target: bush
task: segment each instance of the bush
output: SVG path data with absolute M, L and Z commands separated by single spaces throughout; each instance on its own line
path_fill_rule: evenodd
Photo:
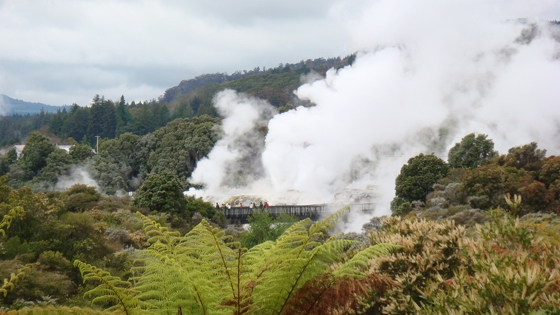
M 183 193 L 183 188 L 177 176 L 169 172 L 164 172 L 157 174 L 150 174 L 141 186 L 137 191 L 134 197 L 134 205 L 140 207 L 146 208 L 152 211 L 159 211 L 169 213 L 181 213 L 185 210 L 187 203 Z
M 469 258 L 460 249 L 466 241 L 465 228 L 454 224 L 451 220 L 438 223 L 432 221 L 412 219 L 404 219 L 400 217 L 390 217 L 382 220 L 382 229 L 370 233 L 370 240 L 371 244 L 389 243 L 404 246 L 403 250 L 398 253 L 375 260 L 374 267 L 378 272 L 395 280 L 399 284 L 389 290 L 382 299 L 372 301 L 369 310 L 376 310 L 385 314 L 413 314 L 414 304 L 420 304 L 425 300 L 421 292 L 429 283 L 437 279 L 447 280 L 454 277 L 454 273 L 460 266 L 469 264 Z
M 101 198 L 101 194 L 93 187 L 82 184 L 76 184 L 72 186 L 64 193 L 66 209 L 71 212 L 82 212 L 91 209 L 96 206 Z
M 379 274 L 388 276 L 397 283 L 381 297 L 372 292 L 363 314 L 530 314 L 557 314 L 560 307 L 560 274 L 557 269 L 560 262 L 560 246 L 546 239 L 557 239 L 560 234 L 560 229 L 551 230 L 546 221 L 528 219 L 528 223 L 522 223 L 514 217 L 499 210 L 488 212 L 472 210 L 463 211 L 456 214 L 477 216 L 483 213 L 490 213 L 489 221 L 483 225 L 476 225 L 473 237 L 468 237 L 466 229 L 450 221 L 434 222 L 396 217 L 382 219 L 383 227 L 370 233 L 371 244 L 387 242 L 404 246 L 404 251 L 374 261 L 374 267 Z M 546 219 L 555 219 L 547 215 Z
M 449 151 L 448 156 L 448 161 L 451 168 L 468 168 L 473 169 L 479 167 L 488 162 L 497 155 L 497 151 L 494 151 L 494 144 L 492 140 L 487 139 L 487 135 L 481 134 L 477 136 L 473 133 L 463 137 L 460 143 L 456 143 Z
M 446 162 L 432 154 L 428 155 L 421 154 L 408 160 L 407 164 L 403 165 L 399 174 L 396 179 L 396 185 L 395 189 L 397 197 L 405 201 L 412 202 L 418 200 L 424 202 L 426 201 L 426 197 L 433 189 L 433 185 L 437 183 L 437 181 L 447 176 L 449 171 L 449 167 Z

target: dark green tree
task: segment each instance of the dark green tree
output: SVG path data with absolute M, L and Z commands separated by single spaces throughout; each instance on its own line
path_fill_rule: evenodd
M 109 100 L 106 100 L 98 95 L 95 95 L 91 105 L 87 133 L 89 142 L 94 144 L 95 137 L 99 136 L 102 138 L 112 139 L 115 135 L 116 125 L 116 117 L 115 108 L 113 102 Z
M 0 153 L 0 176 L 2 176 L 8 173 L 10 164 L 9 165 L 8 160 L 5 155 L 1 155 Z
M 95 188 L 93 187 L 82 184 L 75 184 L 63 193 L 63 199 L 66 206 L 67 211 L 74 212 L 82 212 L 90 209 L 94 207 L 101 198 L 101 194 L 97 192 Z
M 192 196 L 188 196 L 186 199 L 186 215 L 190 218 L 196 213 L 200 213 L 204 218 L 212 219 L 216 214 L 216 209 L 211 203 L 203 201 L 202 198 L 196 198 Z
M 155 130 L 155 124 L 153 112 L 152 112 L 148 103 L 141 104 L 141 106 L 139 102 L 139 108 L 135 109 L 133 113 L 133 118 L 134 116 L 133 123 L 126 130 L 138 135 L 144 135 Z
M 31 132 L 27 140 L 26 145 L 21 154 L 21 156 L 18 162 L 22 168 L 35 174 L 44 167 L 47 163 L 47 157 L 55 150 L 55 145 L 50 142 L 49 138 L 46 137 L 37 132 Z
M 62 134 L 64 124 L 67 117 L 67 115 L 66 111 L 60 111 L 60 108 L 55 115 L 54 114 L 49 124 L 49 131 L 59 136 L 63 135 Z
M 116 125 L 117 121 L 116 120 L 116 114 L 115 107 L 114 103 L 110 100 L 105 100 L 107 101 L 102 102 L 102 107 L 103 111 L 102 116 L 102 125 L 101 123 L 102 130 L 100 134 L 99 134 L 102 138 L 106 138 L 111 139 L 115 137 Z
M 94 154 L 91 147 L 89 145 L 85 144 L 77 144 L 73 146 L 72 146 L 69 151 L 70 155 L 75 163 L 80 163 L 93 156 Z
M 546 149 L 538 149 L 538 144 L 535 142 L 530 142 L 532 143 L 521 146 L 510 148 L 507 155 L 503 159 L 503 166 L 509 166 L 514 167 L 520 169 L 522 168 L 529 172 L 535 176 L 538 172 L 542 166 L 546 153 Z
M 100 154 L 93 156 L 94 166 L 93 176 L 101 188 L 102 192 L 111 195 L 115 194 L 117 191 L 126 192 L 129 188 L 128 182 L 131 172 L 131 168 L 128 164 L 123 154 L 117 150 L 106 148 L 115 148 L 114 144 L 118 141 L 113 139 L 114 140 L 105 140 L 100 145 Z
M 120 101 L 116 104 L 115 109 L 116 121 L 116 125 L 115 136 L 118 136 L 124 133 L 126 129 L 126 126 L 131 122 L 132 118 L 132 117 L 126 105 L 125 101 L 124 96 L 121 96 Z
M 432 154 L 427 155 L 421 154 L 408 160 L 407 164 L 403 165 L 400 173 L 396 179 L 396 197 L 408 202 L 417 201 L 421 201 L 425 202 L 427 194 L 434 190 L 432 187 L 440 178 L 446 177 L 449 171 L 449 167 L 446 162 Z
M 78 140 L 83 139 L 86 134 L 87 134 L 88 126 L 87 122 L 89 121 L 89 108 L 85 107 L 81 107 L 75 104 L 73 104 L 68 114 L 68 118 L 66 120 L 62 129 L 64 134 L 68 137 Z
M 14 164 L 17 160 L 17 154 L 15 148 L 11 148 L 5 155 L 0 155 L 0 176 L 4 175 L 8 173 L 10 168 L 10 165 Z
M 148 165 L 149 172 L 157 172 L 168 171 L 173 173 L 181 179 L 185 179 L 189 177 L 199 160 L 208 154 L 213 147 L 218 138 L 217 133 L 214 128 L 219 120 L 205 115 L 191 119 L 177 119 L 171 122 L 164 127 L 157 130 L 153 134 L 157 140 L 155 151 L 149 154 Z
M 17 153 L 15 149 L 16 148 L 11 148 L 6 154 L 6 158 L 8 163 L 11 164 L 15 163 L 17 160 Z
M 186 200 L 183 193 L 183 188 L 178 178 L 173 174 L 169 172 L 163 172 L 156 174 L 150 174 L 136 192 L 134 199 L 134 205 L 145 208 L 150 210 L 171 213 L 180 213 L 184 212 L 186 205 Z
M 39 172 L 38 176 L 33 179 L 36 181 L 44 181 L 50 183 L 56 183 L 60 175 L 67 174 L 73 164 L 72 158 L 64 149 L 56 148 L 49 155 L 46 160 L 47 163 L 45 167 Z
M 481 134 L 477 136 L 472 132 L 463 138 L 460 143 L 456 143 L 449 151 L 448 156 L 448 161 L 450 168 L 466 168 L 473 169 L 481 166 L 499 154 L 494 149 L 494 144 L 491 139 L 487 139 L 487 135 Z

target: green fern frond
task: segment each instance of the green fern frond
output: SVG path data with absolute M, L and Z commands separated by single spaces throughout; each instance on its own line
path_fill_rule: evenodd
M 342 208 L 331 214 L 327 217 L 319 222 L 315 223 L 314 225 L 320 226 L 325 228 L 329 230 L 333 228 L 336 224 L 342 215 L 347 214 L 350 210 L 350 206 L 346 206 Z
M 96 296 L 91 302 L 105 304 L 110 303 L 115 305 L 106 310 L 111 311 L 120 310 L 127 314 L 138 314 L 141 307 L 142 308 L 149 308 L 150 305 L 142 302 L 135 298 L 138 291 L 131 289 L 131 283 L 120 279 L 101 269 L 83 262 L 76 260 L 73 265 L 79 268 L 81 274 L 84 282 L 100 282 L 99 286 L 85 293 L 86 296 Z
M 255 309 L 257 314 L 281 314 L 292 297 L 306 282 L 326 272 L 330 263 L 336 260 L 354 242 L 349 240 L 336 240 L 332 238 L 324 239 L 342 213 L 348 212 L 349 208 L 345 207 L 323 220 L 312 224 L 307 228 L 305 220 L 295 224 L 282 235 L 271 248 L 276 253 L 270 256 L 266 270 L 260 280 L 261 284 L 255 287 Z
M 16 271 L 18 272 L 10 274 L 10 279 L 4 279 L 4 283 L 3 284 L 1 288 L 0 286 L 0 293 L 1 293 L 6 297 L 8 292 L 14 288 L 16 283 L 22 278 L 25 276 L 26 272 L 35 267 L 39 265 L 39 263 L 36 263 L 32 264 L 27 264 L 21 268 Z
M 236 276 L 236 263 L 241 253 L 238 252 L 239 243 L 232 242 L 228 236 L 221 230 L 213 227 L 204 220 L 183 237 L 172 235 L 148 218 L 143 217 L 145 227 L 149 228 L 150 235 L 157 237 L 154 243 L 141 253 L 142 258 L 137 261 L 143 265 L 134 269 L 139 275 L 132 280 L 137 281 L 136 289 L 143 293 L 138 295 L 138 299 L 147 302 L 165 313 L 176 312 L 179 306 L 185 312 L 189 312 L 193 314 L 206 314 L 209 310 L 219 313 L 228 313 L 228 307 L 219 307 L 220 303 L 226 300 L 235 299 L 239 295 L 238 280 Z
M 181 237 L 179 232 L 175 232 L 169 231 L 168 227 L 164 227 L 160 224 L 144 215 L 139 212 L 136 212 L 136 215 L 142 220 L 143 224 L 143 228 L 145 233 L 148 238 L 148 243 L 152 244 L 158 241 L 164 244 L 170 245 L 174 245 Z
M 87 293 L 96 297 L 93 301 L 117 304 L 109 310 L 120 308 L 127 313 L 145 311 L 149 313 L 176 314 L 178 310 L 185 314 L 287 314 L 297 303 L 296 299 L 305 295 L 301 288 L 314 288 L 314 294 L 325 288 L 325 292 L 334 296 L 339 289 L 349 294 L 358 293 L 374 285 L 373 276 L 351 271 L 351 269 L 367 269 L 367 260 L 390 250 L 390 246 L 377 245 L 367 249 L 367 253 L 357 255 L 341 266 L 335 273 L 331 272 L 333 263 L 340 261 L 344 254 L 356 241 L 328 237 L 338 218 L 350 209 L 346 207 L 316 224 L 307 218 L 291 226 L 277 240 L 263 243 L 246 250 L 220 229 L 214 227 L 204 220 L 183 237 L 138 213 L 144 224 L 144 229 L 150 240 L 150 246 L 141 252 L 133 270 L 135 276 L 131 280 L 135 285 L 112 276 L 97 268 L 77 261 L 85 281 L 100 281 L 101 285 Z M 312 304 L 320 302 L 323 293 L 311 297 Z M 312 286 L 319 278 L 324 280 L 324 286 Z
M 17 206 L 9 211 L 6 215 L 4 215 L 2 220 L 0 223 L 0 235 L 5 235 L 5 229 L 9 228 L 13 219 L 23 217 L 25 214 L 25 212 L 21 206 Z
M 356 278 L 365 276 L 365 271 L 369 266 L 373 258 L 383 256 L 387 256 L 403 248 L 402 246 L 392 244 L 383 243 L 377 244 L 360 251 L 345 263 L 332 273 L 338 277 L 345 277 Z

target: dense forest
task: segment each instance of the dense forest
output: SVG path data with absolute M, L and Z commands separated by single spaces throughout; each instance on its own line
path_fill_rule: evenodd
M 494 149 L 494 141 L 483 134 L 467 134 L 449 150 L 446 161 L 432 154 L 420 154 L 409 159 L 395 179 L 395 197 L 391 204 L 392 216 L 371 218 L 360 233 L 335 233 L 336 222 L 348 220 L 346 207 L 317 222 L 285 216 L 272 217 L 265 211 L 256 211 L 249 219 L 248 229 L 228 223 L 223 213 L 207 202 L 182 194 L 190 185 L 187 180 L 201 158 L 207 155 L 221 136 L 221 121 L 210 104 L 214 94 L 225 87 L 267 99 L 281 111 L 301 105 L 290 93 L 298 84 L 301 76 L 312 69 L 322 75 L 328 67 L 340 67 L 352 62 L 352 57 L 286 64 L 273 69 L 200 76 L 170 89 L 159 100 L 128 104 L 122 96 L 118 103 L 96 95 L 89 107 L 76 106 L 51 114 L 2 116 L 0 131 L 6 149 L 0 156 L 0 279 L 5 279 L 0 289 L 0 314 L 560 314 L 560 156 L 551 156 L 535 142 L 511 148 L 502 155 Z M 92 174 L 92 187 L 72 180 L 83 173 Z M 19 153 L 10 145 L 24 140 L 26 147 Z M 73 144 L 68 151 L 56 144 Z

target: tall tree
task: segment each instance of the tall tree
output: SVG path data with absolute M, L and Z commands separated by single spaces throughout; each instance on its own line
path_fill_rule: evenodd
M 129 124 L 132 119 L 132 117 L 126 105 L 124 97 L 122 95 L 119 101 L 116 105 L 115 112 L 116 121 L 116 125 L 115 136 L 119 136 L 125 132 L 125 127 Z
M 116 126 L 116 117 L 115 108 L 113 102 L 109 100 L 105 100 L 104 97 L 99 97 L 99 95 L 95 95 L 90 109 L 90 113 L 87 133 L 89 142 L 94 144 L 96 135 L 102 138 L 110 139 L 114 138 Z
M 102 129 L 99 135 L 103 138 L 111 139 L 115 138 L 116 124 L 116 113 L 114 104 L 111 100 L 107 100 L 102 102 L 102 118 L 101 127 Z
M 90 109 L 86 107 L 81 107 L 76 104 L 73 104 L 69 112 L 68 117 L 65 122 L 63 129 L 63 131 L 67 137 L 70 137 L 78 141 L 82 139 L 86 135 L 88 130 L 88 126 L 89 116 Z
M 473 169 L 481 166 L 486 163 L 491 159 L 497 156 L 498 152 L 494 150 L 494 144 L 491 139 L 487 139 L 487 135 L 481 133 L 477 137 L 473 132 L 462 138 L 461 143 L 456 143 L 449 151 L 448 156 L 448 160 L 450 168 L 466 168 Z
M 27 140 L 26 145 L 21 154 L 21 156 L 18 162 L 22 168 L 31 172 L 35 174 L 45 166 L 47 165 L 47 158 L 55 149 L 55 145 L 51 143 L 49 139 L 37 132 L 31 132 Z
M 186 204 L 186 200 L 183 194 L 183 188 L 178 178 L 170 172 L 164 172 L 156 174 L 150 174 L 136 193 L 134 200 L 134 204 L 139 207 L 147 208 L 153 211 L 157 211 L 171 213 L 181 213 L 185 210 Z
M 396 179 L 396 195 L 397 197 L 409 202 L 416 201 L 426 201 L 426 195 L 433 190 L 432 186 L 440 179 L 448 175 L 449 167 L 446 162 L 432 154 L 428 155 L 421 154 L 408 160 L 407 164 L 403 165 L 400 173 Z
M 531 142 L 531 143 L 521 146 L 510 148 L 504 160 L 504 166 L 509 166 L 514 167 L 519 169 L 522 168 L 529 172 L 533 175 L 536 175 L 538 171 L 541 167 L 544 159 L 546 155 L 546 149 L 538 149 L 538 144 L 535 142 Z

